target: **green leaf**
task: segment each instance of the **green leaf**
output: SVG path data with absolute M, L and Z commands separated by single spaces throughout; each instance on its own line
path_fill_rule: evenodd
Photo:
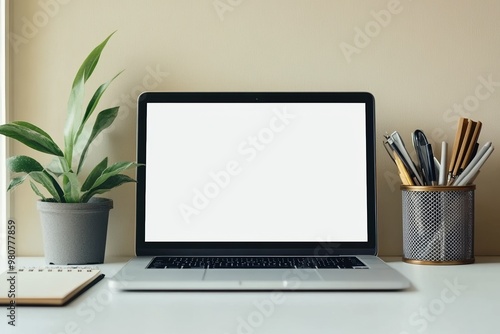
M 82 132 L 87 121 L 92 114 L 96 107 L 100 99 L 112 81 L 119 75 L 124 71 L 120 71 L 117 75 L 107 82 L 101 85 L 96 91 L 90 101 L 88 105 L 82 121 L 78 130 L 76 134 L 75 140 L 75 144 L 76 143 L 81 133 Z
M 81 78 L 85 83 L 93 72 L 99 60 L 101 54 L 108 41 L 111 37 L 116 31 L 111 34 L 100 44 L 89 54 L 82 64 L 78 71 L 76 75 L 73 83 L 73 87 L 78 84 Z
M 94 168 L 90 173 L 82 186 L 81 190 L 83 191 L 87 191 L 94 185 L 96 180 L 101 176 L 103 171 L 107 168 L 108 160 L 107 156 L 97 165 Z
M 26 175 L 13 178 L 12 178 L 7 190 L 8 191 L 12 190 L 13 189 L 24 182 L 28 175 L 26 173 Z
M 16 123 L 11 123 L 0 125 L 0 134 L 1 134 L 16 140 L 24 144 L 29 147 L 41 152 L 63 157 L 63 153 L 54 141 L 44 132 L 32 124 L 25 122 L 14 122 Z
M 28 174 L 35 171 L 43 171 L 44 169 L 42 165 L 39 162 L 32 158 L 27 156 L 22 155 L 20 156 L 14 156 L 7 159 L 7 165 L 11 172 L 16 173 L 26 173 Z
M 22 121 L 13 121 L 12 124 L 20 125 L 21 126 L 26 127 L 52 140 L 52 139 L 48 133 L 36 126 L 28 122 Z
M 114 107 L 102 111 L 99 113 L 94 124 L 91 134 L 84 148 L 80 157 L 80 161 L 77 170 L 77 174 L 79 173 L 84 163 L 86 157 L 87 151 L 90 145 L 93 141 L 102 131 L 110 126 L 113 122 L 117 116 L 119 107 Z
M 45 169 L 57 177 L 58 177 L 67 172 L 71 170 L 67 164 L 67 161 L 62 157 L 55 157 L 49 164 Z
M 101 54 L 108 41 L 114 33 L 113 32 L 89 54 L 80 67 L 74 79 L 67 109 L 67 118 L 64 131 L 65 151 L 65 156 L 69 166 L 72 166 L 73 150 L 76 140 L 76 135 L 80 126 L 83 122 L 82 112 L 84 95 L 84 85 L 93 72 L 99 60 Z
M 64 184 L 64 197 L 66 202 L 69 203 L 78 203 L 80 199 L 80 184 L 78 180 L 77 175 L 73 172 L 70 171 L 63 174 L 66 177 L 68 182 Z
M 75 142 L 75 135 L 80 123 L 81 115 L 82 111 L 82 107 L 84 96 L 84 81 L 83 76 L 73 87 L 71 91 L 70 97 L 68 101 L 67 113 L 67 117 L 64 130 L 65 154 L 66 160 L 68 165 L 72 166 L 73 150 Z
M 7 165 L 11 172 L 16 173 L 21 173 L 26 174 L 12 179 L 8 187 L 7 191 L 11 190 L 23 183 L 27 176 L 34 172 L 42 172 L 44 169 L 42 165 L 39 162 L 32 158 L 27 156 L 14 156 L 7 159 Z
M 30 185 L 32 189 L 35 193 L 37 195 L 42 198 L 42 200 L 46 201 L 47 199 L 40 191 L 32 181 L 30 179 Z
M 81 202 L 88 202 L 93 196 L 97 194 L 101 194 L 106 192 L 125 183 L 132 182 L 136 182 L 135 180 L 126 175 L 122 174 L 117 174 L 119 175 L 114 175 L 108 178 L 105 182 L 98 186 L 91 189 L 82 196 Z
M 98 186 L 102 184 L 113 175 L 116 175 L 128 169 L 133 168 L 138 166 L 139 165 L 133 162 L 118 162 L 107 168 L 102 172 L 102 174 L 95 182 L 91 187 L 93 188 Z
M 28 175 L 36 182 L 44 186 L 57 202 L 65 202 L 64 195 L 63 191 L 57 182 L 50 174 L 45 171 L 40 172 L 32 172 Z

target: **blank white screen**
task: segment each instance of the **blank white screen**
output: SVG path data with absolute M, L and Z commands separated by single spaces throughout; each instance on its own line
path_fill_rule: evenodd
M 269 103 L 230 104 L 226 103 L 150 103 L 147 107 L 146 186 L 146 241 L 316 241 L 320 240 L 367 242 L 365 105 L 361 103 L 297 103 L 293 104 Z

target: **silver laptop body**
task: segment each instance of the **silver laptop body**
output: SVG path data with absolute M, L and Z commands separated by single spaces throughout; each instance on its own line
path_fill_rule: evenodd
M 374 97 L 368 93 L 295 92 L 240 93 L 183 93 L 147 92 L 140 96 L 138 102 L 138 162 L 146 164 L 137 171 L 136 257 L 131 260 L 109 281 L 112 287 L 123 290 L 399 290 L 410 286 L 409 281 L 377 257 L 376 228 L 375 126 Z

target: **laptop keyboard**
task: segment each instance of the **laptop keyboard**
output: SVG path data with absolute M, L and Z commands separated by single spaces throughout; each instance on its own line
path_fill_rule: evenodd
M 264 268 L 285 269 L 289 268 L 336 269 L 368 269 L 368 267 L 356 257 L 352 256 L 336 256 L 334 257 L 155 257 L 147 267 L 149 269 L 257 269 Z

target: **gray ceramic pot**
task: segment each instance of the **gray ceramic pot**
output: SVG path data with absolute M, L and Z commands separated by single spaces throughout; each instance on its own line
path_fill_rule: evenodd
M 104 262 L 104 258 L 106 242 L 109 212 L 113 205 L 112 199 L 98 198 L 93 198 L 87 203 L 58 203 L 38 201 L 37 207 L 40 213 L 43 235 L 45 258 L 47 264 L 66 265 L 96 264 Z

